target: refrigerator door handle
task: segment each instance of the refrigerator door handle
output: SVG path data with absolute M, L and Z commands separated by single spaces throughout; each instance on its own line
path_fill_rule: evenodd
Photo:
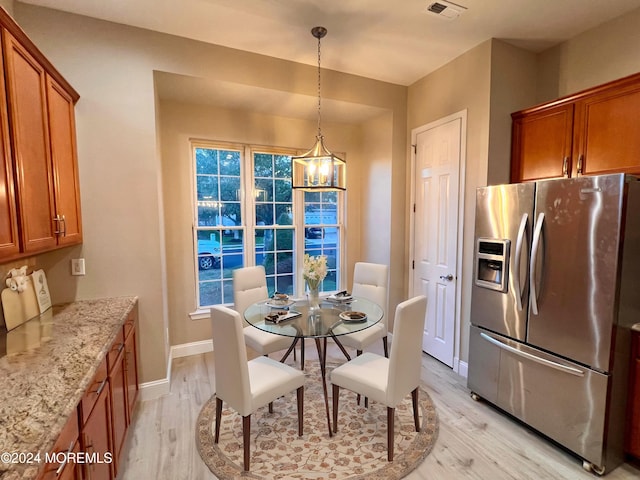
M 575 376 L 583 377 L 586 373 L 584 371 L 542 358 L 527 352 L 519 350 L 496 339 L 484 333 L 480 333 L 481 337 L 499 348 L 532 361 L 558 370 Z
M 514 262 L 512 269 L 513 270 L 514 288 L 516 295 L 516 303 L 518 311 L 523 311 L 522 299 L 523 293 L 520 283 L 520 267 L 521 263 L 522 249 L 528 221 L 528 215 L 526 212 L 522 217 L 517 235 Z
M 545 217 L 544 213 L 540 213 L 537 219 L 533 236 L 530 263 L 530 286 L 531 310 L 534 315 L 538 315 L 538 294 L 535 280 L 537 276 L 536 266 L 544 219 Z

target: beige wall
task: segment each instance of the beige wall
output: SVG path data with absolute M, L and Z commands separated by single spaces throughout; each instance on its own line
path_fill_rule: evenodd
M 316 96 L 317 68 L 272 58 L 23 4 L 16 4 L 14 10 L 18 23 L 81 95 L 76 110 L 79 163 L 85 240 L 83 245 L 39 257 L 37 261 L 47 272 L 54 302 L 86 298 L 136 294 L 140 297 L 140 379 L 145 382 L 166 378 L 169 344 L 179 343 L 169 336 L 169 325 L 177 339 L 203 339 L 208 328 L 188 324 L 194 331 L 182 332 L 179 326 L 193 302 L 193 292 L 176 287 L 166 260 L 173 245 L 173 218 L 163 213 L 173 208 L 161 192 L 173 179 L 163 172 L 159 148 L 158 125 L 165 122 L 157 113 L 153 71 L 158 71 L 218 80 L 311 96 Z M 390 154 L 392 198 L 385 215 L 390 217 L 394 208 L 401 217 L 404 204 L 404 188 L 399 179 L 403 178 L 406 155 L 406 87 L 330 71 L 323 72 L 323 97 L 375 107 L 390 111 Z M 315 125 L 307 121 L 296 133 L 300 147 L 308 147 L 315 134 Z M 70 277 L 69 258 L 86 258 L 87 276 Z M 404 231 L 390 233 L 386 251 L 393 251 L 393 245 L 404 245 Z M 392 280 L 401 286 L 405 278 L 404 265 L 392 266 Z M 362 224 L 359 216 L 352 215 L 347 220 L 350 230 L 358 234 Z M 368 184 L 355 168 L 348 171 L 348 178 Z M 279 123 L 270 116 L 264 132 L 277 130 Z M 179 266 L 181 275 L 193 278 L 193 266 Z M 341 148 L 331 138 L 330 147 L 338 152 Z M 352 252 L 354 260 L 369 260 Z M 344 148 L 351 148 L 351 144 L 345 141 Z
M 463 211 L 465 227 L 461 237 L 463 242 L 462 267 L 462 278 L 458 278 L 458 285 L 461 290 L 461 316 L 462 322 L 459 333 L 461 340 L 460 349 L 453 354 L 459 360 L 466 360 L 468 347 L 469 313 L 473 250 L 473 223 L 475 208 L 475 189 L 487 183 L 491 72 L 491 41 L 486 41 L 409 87 L 408 108 L 408 133 L 410 138 L 411 130 L 463 110 L 467 110 L 466 169 L 464 182 L 465 186 Z M 406 181 L 409 186 L 411 172 L 408 172 Z M 407 223 L 410 209 L 406 209 Z
M 540 71 L 537 103 L 551 100 L 620 78 L 640 71 L 640 56 L 637 52 L 640 48 L 640 8 L 632 12 L 594 28 L 542 53 L 539 59 L 539 67 Z
M 2 6 L 9 14 L 13 16 L 14 0 L 0 0 L 0 6 Z
M 498 40 L 494 39 L 491 42 L 490 120 L 489 131 L 489 147 L 487 171 L 487 185 L 508 183 L 510 179 L 511 137 L 511 113 L 533 105 L 536 101 L 536 88 L 537 56 L 532 53 Z

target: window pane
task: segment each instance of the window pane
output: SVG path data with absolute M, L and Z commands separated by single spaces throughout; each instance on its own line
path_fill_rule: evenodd
M 291 203 L 292 197 L 292 189 L 290 180 L 275 180 L 274 185 L 275 183 L 275 202 L 286 202 Z
M 238 202 L 226 202 L 221 204 L 221 217 L 218 223 L 224 226 L 238 226 L 242 224 L 241 211 L 241 204 Z
M 293 225 L 293 220 L 291 214 L 291 206 L 284 204 L 276 204 L 275 206 L 277 221 L 277 225 Z
M 196 164 L 196 174 L 211 174 L 218 175 L 218 169 L 217 150 L 211 149 L 199 148 L 195 148 Z
M 232 279 L 232 270 L 243 266 L 244 252 L 243 229 L 231 229 L 225 230 L 215 229 L 197 231 L 198 239 L 197 243 L 198 253 L 198 272 L 199 306 L 204 307 L 216 304 L 233 302 Z
M 279 229 L 275 231 L 276 235 L 275 250 L 280 251 L 293 251 L 293 241 L 294 229 Z
M 219 217 L 219 210 L 217 206 L 213 207 L 198 205 L 198 226 L 213 226 L 217 225 L 217 220 Z M 217 205 L 217 202 L 210 202 L 214 205 Z
M 291 174 L 291 156 L 275 155 L 275 170 L 274 177 L 288 179 L 290 184 Z
M 215 201 L 219 199 L 218 192 L 218 177 L 210 175 L 197 175 L 197 200 Z
M 256 225 L 273 225 L 274 223 L 273 208 L 273 204 L 257 204 L 256 207 Z
M 273 202 L 273 179 L 256 179 L 255 184 L 255 189 L 254 196 L 256 202 Z
M 261 153 L 256 153 L 254 156 L 254 177 L 273 177 L 273 155 L 269 154 Z
M 240 197 L 240 177 L 220 177 L 220 200 L 225 201 L 239 201 Z
M 323 255 L 327 257 L 328 274 L 321 287 L 322 291 L 340 290 L 340 260 L 339 256 L 340 248 L 340 230 L 338 226 L 337 203 L 338 198 L 336 192 L 305 192 L 304 224 L 305 248 L 305 253 L 315 256 Z
M 220 175 L 240 176 L 240 151 L 230 151 L 220 150 L 219 155 Z

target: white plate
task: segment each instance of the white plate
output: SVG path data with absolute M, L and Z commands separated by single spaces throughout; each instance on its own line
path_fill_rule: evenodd
M 265 317 L 265 322 L 276 324 L 278 324 L 287 320 L 293 319 L 301 316 L 301 313 L 296 311 L 289 311 L 289 312 L 283 315 L 277 316 L 279 317 L 272 319 L 268 317 L 270 316 Z
M 349 323 L 359 323 L 363 322 L 367 320 L 367 315 L 362 312 L 349 311 L 345 312 L 340 312 L 339 316 L 344 322 Z
M 331 295 L 327 297 L 327 300 L 334 302 L 348 302 L 353 300 L 353 296 L 351 295 L 341 296 Z
M 285 302 L 281 302 L 270 299 L 265 302 L 266 305 L 275 308 L 285 308 L 294 304 L 295 302 L 296 301 L 290 299 Z

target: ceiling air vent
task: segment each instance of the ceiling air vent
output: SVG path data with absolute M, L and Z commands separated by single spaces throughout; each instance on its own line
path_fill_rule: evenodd
M 438 0 L 438 1 L 429 3 L 425 10 L 425 14 L 426 13 L 437 16 L 442 19 L 449 20 L 454 20 L 466 10 L 466 7 L 444 0 Z

